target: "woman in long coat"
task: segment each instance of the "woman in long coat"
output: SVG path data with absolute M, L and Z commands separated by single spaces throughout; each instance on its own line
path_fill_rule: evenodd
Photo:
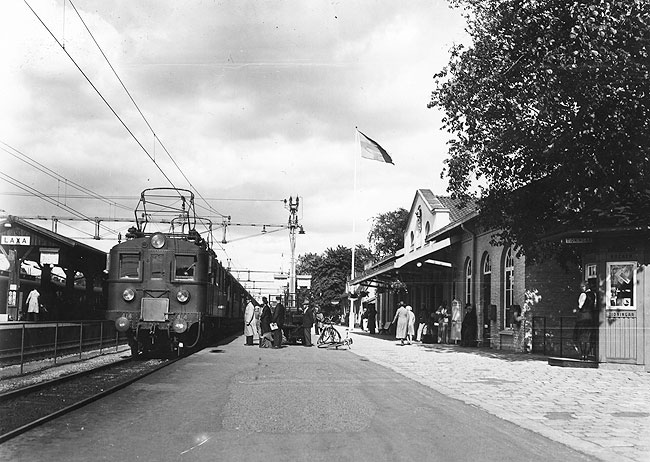
M 404 345 L 404 340 L 406 339 L 408 323 L 408 312 L 403 301 L 400 301 L 398 309 L 393 320 L 393 323 L 397 322 L 396 333 L 396 339 L 401 340 L 401 344 Z
M 409 305 L 407 306 L 406 306 L 408 318 L 407 319 L 407 343 L 410 344 L 415 334 L 415 316 L 410 305 Z

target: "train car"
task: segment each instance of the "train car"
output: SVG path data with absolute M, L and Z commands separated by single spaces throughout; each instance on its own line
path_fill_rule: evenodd
M 75 284 L 71 294 L 64 296 L 69 290 L 64 280 L 54 274 L 47 290 L 43 289 L 40 277 L 32 276 L 21 271 L 19 291 L 16 298 L 18 302 L 17 319 L 8 318 L 12 321 L 25 320 L 27 311 L 26 299 L 31 289 L 37 289 L 41 294 L 41 302 L 46 309 L 46 313 L 42 312 L 40 316 L 41 320 L 57 321 L 62 320 L 89 320 L 102 319 L 106 308 L 106 302 L 102 287 L 93 287 L 93 291 L 89 293 L 86 289 L 85 284 Z M 0 271 L 0 306 L 7 306 L 7 291 L 9 283 L 9 276 L 7 271 Z
M 243 326 L 243 307 L 249 292 L 220 264 L 208 241 L 196 230 L 196 218 L 192 219 L 193 195 L 190 191 L 166 188 L 157 188 L 143 191 L 136 215 L 137 227 L 130 229 L 125 241 L 111 248 L 109 256 L 108 292 L 108 317 L 114 320 L 118 330 L 126 333 L 133 355 L 151 352 L 178 354 L 214 340 L 217 336 L 232 333 Z M 182 205 L 170 219 L 171 229 L 167 232 L 146 230 L 153 220 L 152 203 L 160 206 L 167 195 Z M 169 214 L 169 206 L 163 206 L 162 210 Z M 146 217 L 146 222 L 139 221 L 138 217 Z

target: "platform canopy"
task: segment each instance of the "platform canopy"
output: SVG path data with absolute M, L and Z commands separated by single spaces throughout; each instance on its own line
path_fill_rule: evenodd
M 47 264 L 81 272 L 85 274 L 96 274 L 102 272 L 106 267 L 107 253 L 41 227 L 21 218 L 10 215 L 0 221 L 0 247 L 5 257 L 14 250 L 17 260 L 22 261 L 33 261 L 41 265 Z

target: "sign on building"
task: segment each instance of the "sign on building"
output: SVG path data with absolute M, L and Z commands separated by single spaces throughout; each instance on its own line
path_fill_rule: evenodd
M 31 236 L 6 235 L 2 235 L 1 238 L 0 243 L 3 245 L 29 246 L 31 243 Z
M 40 265 L 59 265 L 59 248 L 40 248 Z

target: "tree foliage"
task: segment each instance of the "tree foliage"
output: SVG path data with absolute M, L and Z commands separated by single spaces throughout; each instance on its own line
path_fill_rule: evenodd
M 445 172 L 452 195 L 465 198 L 476 196 L 487 226 L 504 231 L 498 236 L 497 242 L 514 244 L 527 255 L 538 256 L 540 237 L 563 227 L 579 227 L 650 224 L 650 139 L 650 2 L 642 0 L 450 0 L 455 6 L 464 8 L 472 43 L 470 47 L 454 46 L 448 65 L 435 76 L 436 83 L 429 106 L 444 109 L 443 127 L 451 134 Z M 478 192 L 471 192 L 475 179 L 480 186 Z
M 371 250 L 377 260 L 382 259 L 393 254 L 404 246 L 404 234 L 407 224 L 409 212 L 403 208 L 398 208 L 397 210 L 380 214 L 374 217 L 372 226 L 368 235 L 368 239 Z
M 346 282 L 351 274 L 351 267 L 352 253 L 351 249 L 343 246 L 339 246 L 335 248 L 328 248 L 322 255 L 311 253 L 299 256 L 296 266 L 297 274 L 308 274 L 312 276 L 311 287 L 308 293 L 301 294 L 303 298 L 308 298 L 317 305 L 328 311 L 332 305 L 332 301 L 337 301 L 346 294 Z M 366 247 L 359 245 L 355 247 L 355 268 L 358 273 L 363 269 L 365 263 L 372 260 L 372 254 Z

